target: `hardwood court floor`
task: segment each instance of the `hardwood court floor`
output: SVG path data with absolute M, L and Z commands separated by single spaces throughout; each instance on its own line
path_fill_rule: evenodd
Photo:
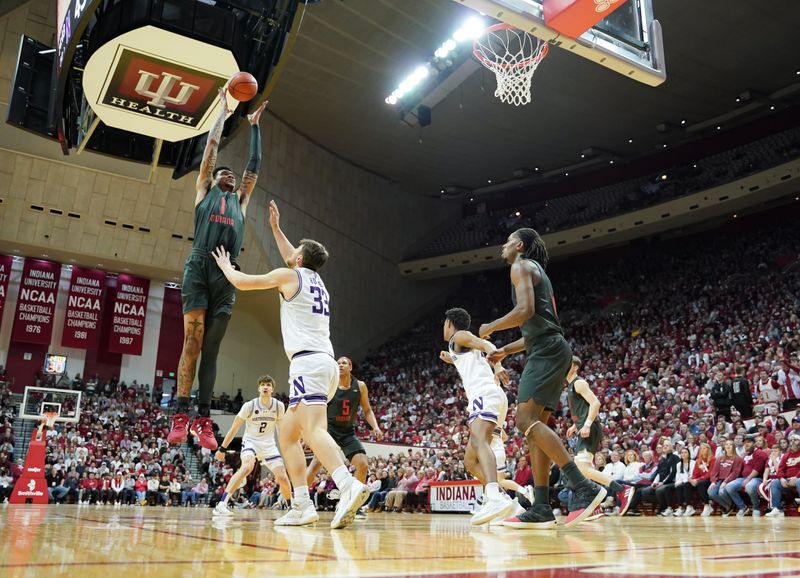
M 606 518 L 571 529 L 554 532 L 521 531 L 502 528 L 472 528 L 464 515 L 375 514 L 343 530 L 329 530 L 330 513 L 314 526 L 302 528 L 276 528 L 271 524 L 278 512 L 243 510 L 228 522 L 212 521 L 210 509 L 49 506 L 0 506 L 0 578 L 67 576 L 75 578 L 117 578 L 159 576 L 194 578 L 292 576 L 451 576 L 459 578 L 502 576 L 507 578 L 538 577 L 686 576 L 751 576 L 761 578 L 800 576 L 800 516 L 779 519 L 727 518 Z

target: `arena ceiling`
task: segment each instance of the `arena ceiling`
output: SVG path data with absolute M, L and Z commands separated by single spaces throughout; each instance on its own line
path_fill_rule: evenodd
M 472 188 L 511 179 L 514 169 L 539 167 L 546 171 L 577 162 L 584 147 L 600 147 L 625 160 L 703 134 L 685 128 L 734 111 L 746 105 L 735 102 L 738 94 L 750 90 L 756 99 L 789 87 L 774 104 L 777 110 L 798 100 L 800 81 L 796 23 L 800 21 L 800 2 L 792 0 L 753 3 L 707 0 L 700 2 L 654 1 L 654 13 L 663 26 L 668 81 L 656 88 L 643 85 L 560 49 L 553 49 L 534 77 L 534 102 L 518 108 L 501 103 L 493 97 L 494 76 L 479 70 L 434 108 L 432 125 L 422 130 L 402 123 L 396 109 L 383 101 L 409 71 L 424 61 L 473 12 L 450 0 L 326 0 L 308 6 L 297 42 L 271 99 L 272 111 L 311 139 L 345 159 L 400 183 L 406 190 L 433 195 L 450 183 Z M 667 121 L 678 126 L 663 134 L 655 127 Z M 759 111 L 766 114 L 773 101 L 765 102 Z

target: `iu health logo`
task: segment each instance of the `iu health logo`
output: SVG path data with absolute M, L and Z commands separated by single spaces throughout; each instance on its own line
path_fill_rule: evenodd
M 137 115 L 143 115 L 169 123 L 196 128 L 202 123 L 216 102 L 218 91 L 226 81 L 225 77 L 175 61 L 169 61 L 119 45 L 119 57 L 115 59 L 109 74 L 110 80 L 99 98 L 101 104 L 123 110 L 131 113 L 131 130 L 135 130 Z

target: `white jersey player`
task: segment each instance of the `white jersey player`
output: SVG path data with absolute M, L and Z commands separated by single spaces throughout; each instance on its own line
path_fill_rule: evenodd
M 284 499 L 288 502 L 291 496 L 291 489 L 282 458 L 276 443 L 276 427 L 285 415 L 285 408 L 283 403 L 272 397 L 275 383 L 271 376 L 265 375 L 258 379 L 259 397 L 245 403 L 239 411 L 215 456 L 219 461 L 224 461 L 227 448 L 243 424 L 245 425 L 245 432 L 242 439 L 241 466 L 230 479 L 222 496 L 214 511 L 214 515 L 232 515 L 227 503 L 232 495 L 245 484 L 247 478 L 257 462 L 261 462 L 269 468 L 274 475 Z
M 494 372 L 486 357 L 496 350 L 492 344 L 473 335 L 469 330 L 471 319 L 467 311 L 459 307 L 447 310 L 443 330 L 443 337 L 449 344 L 449 350 L 440 352 L 440 359 L 456 366 L 468 399 L 468 422 L 470 433 L 469 441 L 464 460 L 485 487 L 485 499 L 483 504 L 472 516 L 471 523 L 475 525 L 485 524 L 495 519 L 501 519 L 514 511 L 514 502 L 505 494 L 500 492 L 498 481 L 497 462 L 492 446 L 494 432 L 499 423 L 500 413 L 504 417 L 507 410 L 507 397 L 495 381 Z
M 332 477 L 340 491 L 340 499 L 331 524 L 331 528 L 341 528 L 352 522 L 358 509 L 370 495 L 369 488 L 352 476 L 344 465 L 338 446 L 327 431 L 327 402 L 338 386 L 339 370 L 330 340 L 330 297 L 318 271 L 328 259 L 328 252 L 320 242 L 302 238 L 298 247 L 293 246 L 280 228 L 280 215 L 275 201 L 270 201 L 270 225 L 280 253 L 288 267 L 275 269 L 263 275 L 248 275 L 235 270 L 225 249 L 221 247 L 214 251 L 214 258 L 230 283 L 239 290 L 252 290 L 277 288 L 281 296 L 281 323 L 285 349 L 290 361 L 289 375 L 290 407 L 279 430 L 280 445 L 289 475 L 294 487 L 292 507 L 289 513 L 275 521 L 276 525 L 304 525 L 316 522 L 319 518 L 309 496 L 305 478 L 305 457 L 300 441 L 302 437 Z

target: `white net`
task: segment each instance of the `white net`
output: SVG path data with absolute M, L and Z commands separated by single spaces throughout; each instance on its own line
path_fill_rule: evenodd
M 473 54 L 483 65 L 495 74 L 497 85 L 494 95 L 503 102 L 517 106 L 528 104 L 531 100 L 531 86 L 532 76 L 548 51 L 547 43 L 525 32 L 503 23 L 487 28 L 483 35 L 474 42 Z

